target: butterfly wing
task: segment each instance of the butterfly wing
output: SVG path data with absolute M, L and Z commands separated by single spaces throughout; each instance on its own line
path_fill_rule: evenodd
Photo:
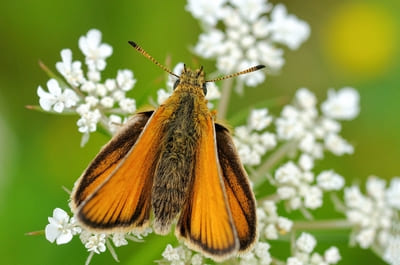
M 95 191 L 97 187 L 103 183 L 104 181 L 116 167 L 121 160 L 130 150 L 135 143 L 146 124 L 153 113 L 153 111 L 145 112 L 138 113 L 131 118 L 129 120 L 117 133 L 101 150 L 75 184 L 74 191 L 72 197 L 72 204 L 73 208 L 76 208 Z
M 151 115 L 151 112 L 140 113 L 134 116 L 108 144 L 104 147 L 78 181 L 72 194 L 72 207 L 78 219 L 85 227 L 93 230 L 110 231 L 128 231 L 134 228 L 140 229 L 147 226 L 150 214 L 151 191 L 153 176 L 158 159 L 160 144 L 162 137 L 164 113 L 165 108 L 161 107 Z
M 204 126 L 201 130 L 202 133 L 199 139 L 199 145 L 194 160 L 194 177 L 188 201 L 182 211 L 177 225 L 176 232 L 177 237 L 180 238 L 192 248 L 201 252 L 217 261 L 222 260 L 237 252 L 239 244 L 229 208 L 226 198 L 224 185 L 222 179 L 221 170 L 219 166 L 215 138 L 215 131 L 211 115 L 205 121 L 199 122 L 199 126 Z
M 239 240 L 240 244 L 239 252 L 243 252 L 247 250 L 255 243 L 257 236 L 257 231 L 256 206 L 254 196 L 250 187 L 247 175 L 241 163 L 229 132 L 226 128 L 219 124 L 215 124 L 217 146 L 219 162 L 222 170 L 223 181 L 232 216 Z

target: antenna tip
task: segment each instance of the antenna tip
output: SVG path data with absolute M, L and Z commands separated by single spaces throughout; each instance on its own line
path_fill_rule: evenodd
M 255 67 L 256 69 L 257 70 L 267 67 L 264 65 L 258 65 Z
M 135 48 L 137 47 L 137 44 L 136 43 L 132 41 L 128 41 L 129 44 Z

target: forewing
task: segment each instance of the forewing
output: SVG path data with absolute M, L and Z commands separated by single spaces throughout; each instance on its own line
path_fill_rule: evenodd
M 224 185 L 234 223 L 240 243 L 240 247 L 239 251 L 243 252 L 250 248 L 256 240 L 257 232 L 256 206 L 254 196 L 248 181 L 247 175 L 241 163 L 231 137 L 228 130 L 221 125 L 215 123 L 216 136 L 219 162 L 221 167 Z
M 153 113 L 153 111 L 144 112 L 138 113 L 128 120 L 127 124 L 125 124 L 101 150 L 75 184 L 74 190 L 71 197 L 73 208 L 76 208 L 101 185 L 131 149 L 136 142 L 146 124 Z
M 177 236 L 181 238 L 192 248 L 199 251 L 215 260 L 222 260 L 237 252 L 239 244 L 226 197 L 217 155 L 214 125 L 211 117 L 207 117 L 205 121 L 199 122 L 199 126 L 203 126 L 195 158 L 194 179 L 190 192 L 189 199 L 182 212 L 176 230 Z
M 150 214 L 151 190 L 155 168 L 158 161 L 159 153 L 161 146 L 163 127 L 165 117 L 164 113 L 165 109 L 161 106 L 150 118 L 136 142 L 119 160 L 112 164 L 105 162 L 104 170 L 101 171 L 97 169 L 94 171 L 102 173 L 95 179 L 96 185 L 88 185 L 92 189 L 86 193 L 86 197 L 78 206 L 76 210 L 78 220 L 82 222 L 85 227 L 105 231 L 128 231 L 134 228 L 140 229 L 147 226 Z M 80 184 L 73 194 L 73 198 L 80 198 L 79 192 Z M 81 181 L 79 184 L 86 183 Z M 97 181 L 101 179 L 104 181 Z

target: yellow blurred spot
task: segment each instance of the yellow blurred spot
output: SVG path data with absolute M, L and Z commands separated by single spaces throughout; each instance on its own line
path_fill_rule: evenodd
M 395 23 L 391 13 L 379 6 L 366 3 L 347 3 L 334 11 L 326 26 L 322 28 L 321 35 L 325 45 L 325 52 L 335 66 L 339 68 L 346 74 L 362 76 L 371 78 L 380 74 L 386 70 L 395 54 L 397 32 Z

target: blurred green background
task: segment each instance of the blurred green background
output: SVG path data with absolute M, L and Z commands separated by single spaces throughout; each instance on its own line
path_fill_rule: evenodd
M 113 46 L 115 50 L 102 77 L 114 77 L 118 69 L 128 68 L 133 70 L 138 81 L 130 95 L 136 99 L 139 106 L 148 100 L 149 95 L 155 96 L 155 90 L 164 86 L 163 73 L 129 46 L 126 40 L 133 40 L 139 43 L 157 59 L 164 63 L 167 56 L 171 56 L 172 64 L 183 61 L 192 66 L 195 57 L 187 49 L 196 43 L 200 30 L 198 23 L 184 8 L 186 1 L 49 1 L 23 1 L 1 1 L 0 6 L 0 215 L 0 264 L 83 264 L 88 254 L 77 238 L 68 245 L 58 246 L 50 243 L 42 236 L 24 236 L 26 232 L 43 229 L 56 206 L 66 209 L 68 196 L 60 187 L 70 188 L 99 149 L 109 139 L 99 134 L 94 134 L 85 148 L 79 146 L 81 134 L 77 131 L 76 116 L 59 116 L 27 110 L 23 106 L 38 103 L 36 91 L 38 85 L 45 86 L 48 78 L 38 65 L 39 58 L 53 70 L 56 62 L 60 60 L 59 52 L 64 48 L 72 48 L 75 59 L 81 59 L 77 39 L 93 27 L 103 32 L 103 41 Z M 325 99 L 327 88 L 356 87 L 361 95 L 361 114 L 355 121 L 343 123 L 343 136 L 353 144 L 356 151 L 354 155 L 340 158 L 330 157 L 320 164 L 326 168 L 334 168 L 345 177 L 347 184 L 363 180 L 370 175 L 377 175 L 387 179 L 400 174 L 400 86 L 400 55 L 399 50 L 400 0 L 372 1 L 324 1 L 306 0 L 302 1 L 284 1 L 289 12 L 308 22 L 311 27 L 311 38 L 296 51 L 285 51 L 286 64 L 279 75 L 269 77 L 261 86 L 247 89 L 243 97 L 234 95 L 231 102 L 230 111 L 240 108 L 246 108 L 262 100 L 283 95 L 290 99 L 298 87 L 306 87 L 315 92 L 320 100 Z M 144 244 L 132 243 L 117 250 L 122 264 L 152 264 L 154 260 L 161 258 L 161 253 L 168 242 L 175 242 L 173 237 L 150 236 Z M 331 233 L 330 242 L 319 239 L 320 244 L 317 250 L 321 252 L 331 245 L 341 246 L 343 259 L 340 264 L 383 264 L 370 252 L 355 248 L 345 252 L 348 241 L 341 233 Z M 108 252 L 101 255 L 95 255 L 91 264 L 115 264 Z M 215 70 L 213 62 L 198 60 L 210 72 Z M 322 215 L 329 217 L 329 212 L 320 211 Z M 286 245 L 277 253 L 289 250 Z

